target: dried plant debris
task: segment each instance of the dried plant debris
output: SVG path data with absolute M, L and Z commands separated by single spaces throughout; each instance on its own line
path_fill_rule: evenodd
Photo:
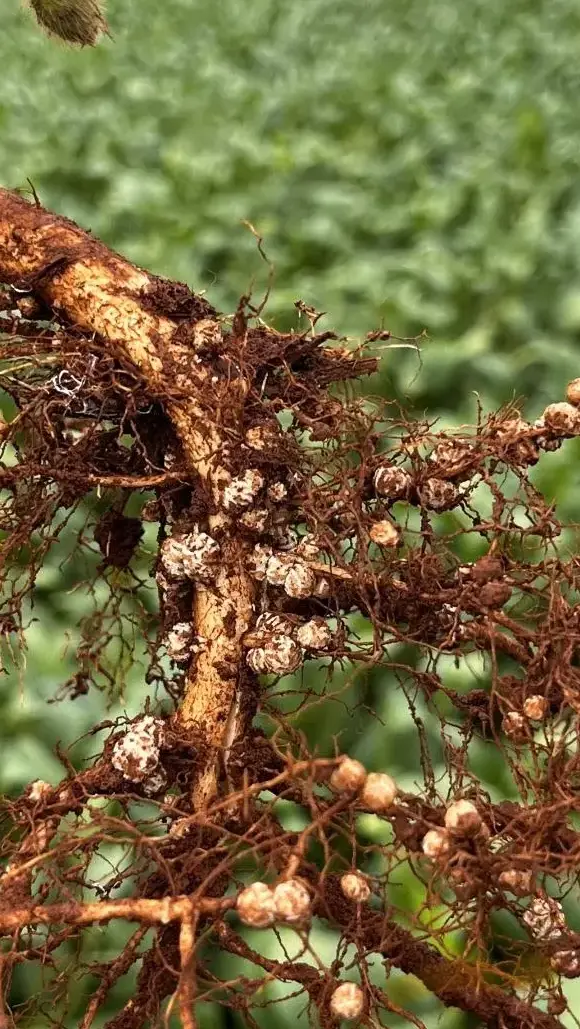
M 102 4 L 94 0 L 27 0 L 35 15 L 39 25 L 48 35 L 56 37 L 68 44 L 81 46 L 95 46 L 103 34 L 110 35 Z

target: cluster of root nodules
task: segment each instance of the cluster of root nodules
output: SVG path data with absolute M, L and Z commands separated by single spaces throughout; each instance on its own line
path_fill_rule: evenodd
M 142 641 L 143 683 L 156 683 L 158 706 L 95 728 L 95 757 L 79 770 L 64 752 L 62 782 L 32 781 L 22 796 L 4 801 L 0 906 L 4 1024 L 27 1024 L 34 1010 L 54 1024 L 127 1029 L 177 1023 L 193 1029 L 204 1003 L 231 1009 L 248 1028 L 270 1024 L 281 997 L 302 1025 L 385 1025 L 390 1012 L 421 1025 L 395 1001 L 390 979 L 397 970 L 419 978 L 440 1004 L 459 1008 L 490 1027 L 556 1029 L 566 1008 L 565 980 L 580 975 L 580 939 L 570 918 L 578 892 L 577 759 L 580 697 L 577 559 L 549 501 L 530 483 L 529 470 L 580 431 L 580 381 L 531 424 L 511 409 L 480 419 L 476 427 L 447 435 L 384 404 L 358 399 L 350 383 L 376 370 L 369 343 L 350 350 L 329 333 L 278 334 L 241 308 L 232 319 L 176 320 L 175 340 L 154 388 L 99 341 L 58 323 L 35 299 L 6 290 L 2 295 L 2 388 L 10 399 L 0 437 L 3 668 L 13 674 L 35 604 L 37 573 L 59 553 L 56 565 L 70 589 L 85 580 L 94 608 L 82 621 L 75 672 L 56 691 L 65 706 L 93 688 L 117 690 L 128 653 Z M 198 633 L 192 614 L 197 593 L 211 593 L 231 547 L 255 586 L 255 616 L 240 653 L 240 703 L 248 710 L 247 731 L 221 757 L 219 791 L 208 811 L 195 812 L 190 798 L 197 771 L 208 756 L 203 731 L 186 732 L 178 716 L 185 683 L 210 642 Z M 219 496 L 187 465 L 168 413 L 190 395 L 219 434 Z M 397 782 L 395 733 L 414 729 L 417 767 Z M 493 800 L 476 773 L 488 753 L 499 769 Z M 159 616 L 142 598 L 159 592 Z M 148 523 L 154 523 L 153 544 L 143 544 Z

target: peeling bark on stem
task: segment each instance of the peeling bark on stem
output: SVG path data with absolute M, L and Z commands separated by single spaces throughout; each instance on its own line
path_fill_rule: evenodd
M 146 381 L 152 393 L 170 397 L 165 405 L 180 440 L 189 470 L 203 481 L 215 504 L 219 500 L 220 486 L 227 474 L 220 462 L 223 440 L 216 414 L 210 418 L 199 401 L 208 372 L 198 363 L 190 392 L 176 396 L 170 372 L 164 370 L 183 354 L 183 346 L 175 341 L 176 324 L 171 318 L 153 313 L 143 299 L 154 290 L 154 277 L 123 259 L 68 220 L 52 214 L 6 189 L 0 189 L 0 280 L 9 284 L 28 283 L 54 310 L 84 332 L 98 334 L 122 358 L 130 360 Z M 253 582 L 226 546 L 218 580 L 212 588 L 198 586 L 193 613 L 194 632 L 208 640 L 208 647 L 189 673 L 180 718 L 184 727 L 209 744 L 207 760 L 194 787 L 193 800 L 196 810 L 205 807 L 217 789 L 217 764 L 220 752 L 226 751 L 241 730 L 244 706 L 239 695 L 239 669 L 242 665 L 241 637 L 251 624 Z

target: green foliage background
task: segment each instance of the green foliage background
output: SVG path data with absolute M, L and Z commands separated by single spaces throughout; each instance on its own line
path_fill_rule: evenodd
M 580 322 L 580 6 L 573 0 L 363 0 L 219 0 L 113 1 L 108 12 L 115 43 L 107 40 L 94 50 L 73 51 L 45 39 L 14 1 L 3 6 L 0 40 L 0 182 L 14 188 L 31 178 L 44 204 L 78 221 L 138 263 L 206 291 L 221 310 L 232 310 L 241 292 L 264 290 L 267 274 L 244 218 L 262 234 L 277 274 L 268 316 L 281 327 L 297 324 L 296 298 L 329 312 L 326 324 L 356 337 L 381 324 L 404 337 L 428 330 L 419 370 L 415 354 L 388 350 L 371 390 L 403 399 L 408 409 L 439 416 L 445 425 L 475 420 L 477 394 L 486 409 L 525 396 L 524 413 L 535 418 L 580 370 L 576 355 Z M 16 675 L 0 683 L 0 786 L 14 792 L 34 777 L 59 777 L 53 744 L 74 739 L 106 711 L 103 697 L 82 698 L 73 705 L 45 707 L 45 699 L 65 677 L 64 635 L 76 623 L 85 601 L 62 576 L 56 556 L 41 577 L 22 690 Z M 376 681 L 367 685 L 384 720 L 372 735 L 347 729 L 345 747 L 374 767 L 386 767 L 410 788 L 419 774 L 414 732 L 401 697 Z M 562 518 L 575 518 L 580 502 L 576 445 L 544 458 L 534 477 L 548 496 L 559 501 Z M 429 1028 L 466 1029 L 474 1024 L 455 1012 L 444 1012 L 412 981 L 394 977 L 393 994 L 399 1003 L 412 1003 Z M 494 796 L 510 795 L 504 768 L 482 743 L 474 765 Z M 298 1008 L 288 1001 L 269 1010 L 259 1024 L 284 1029 L 297 1022 Z M 138 668 L 119 706 L 133 713 L 144 703 Z M 14 1000 L 30 995 L 37 982 L 20 971 Z M 320 927 L 315 945 L 322 956 L 331 952 L 334 938 Z M 76 987 L 70 1025 L 76 1025 L 87 985 Z M 418 901 L 412 880 L 401 887 L 399 900 L 410 907 Z M 112 939 L 95 933 L 92 946 L 102 959 Z M 218 1011 L 207 1009 L 204 1026 L 230 1025 Z M 479 671 L 466 665 L 448 672 L 465 682 Z M 572 897 L 568 907 L 573 924 L 580 916 Z

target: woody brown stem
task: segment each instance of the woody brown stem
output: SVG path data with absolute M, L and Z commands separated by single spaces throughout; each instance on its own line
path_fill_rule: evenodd
M 498 986 L 485 981 L 478 965 L 459 959 L 449 960 L 427 942 L 419 939 L 391 920 L 386 925 L 383 916 L 364 908 L 357 911 L 356 906 L 345 898 L 336 879 L 329 877 L 325 880 L 319 904 L 319 912 L 341 927 L 345 940 L 363 946 L 370 953 L 380 953 L 394 966 L 406 973 L 417 976 L 446 1006 L 457 1007 L 478 1017 L 483 1024 L 498 1029 L 562 1029 L 562 1023 L 556 1018 L 537 1009 L 517 997 L 509 996 Z
M 123 359 L 132 361 L 153 394 L 164 398 L 166 409 L 177 432 L 189 470 L 199 476 L 215 506 L 219 506 L 220 485 L 228 475 L 221 461 L 224 440 L 216 411 L 208 413 L 200 401 L 210 373 L 201 361 L 193 366 L 191 359 L 195 346 L 195 323 L 187 347 L 176 340 L 176 323 L 169 317 L 155 312 L 155 304 L 146 300 L 155 294 L 155 279 L 113 252 L 69 220 L 59 217 L 5 189 L 0 189 L 0 280 L 9 284 L 26 284 L 59 315 L 86 333 L 95 333 Z M 241 638 L 250 626 L 254 585 L 231 548 L 224 547 L 219 577 L 211 588 L 198 585 L 192 619 L 195 633 L 208 641 L 206 650 L 189 670 L 183 704 L 179 716 L 184 728 L 210 744 L 193 787 L 193 803 L 197 810 L 205 807 L 217 790 L 217 763 L 220 751 L 226 750 L 243 729 L 244 705 L 239 695 L 242 660 Z M 175 368 L 185 368 L 187 381 L 175 389 Z
M 31 904 L 20 907 L 0 908 L 0 933 L 7 933 L 33 925 L 61 923 L 80 926 L 106 922 L 116 918 L 144 923 L 165 925 L 173 921 L 189 920 L 203 914 L 218 915 L 234 905 L 235 898 L 201 898 L 195 901 L 185 895 L 161 899 L 133 898 L 117 900 L 89 902 L 85 904 L 71 902 L 51 905 Z

